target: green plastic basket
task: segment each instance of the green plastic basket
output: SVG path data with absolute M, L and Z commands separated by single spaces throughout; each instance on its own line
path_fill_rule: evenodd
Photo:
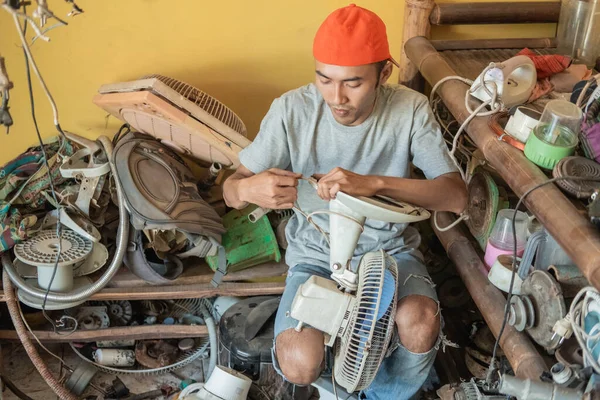
M 248 218 L 248 214 L 255 210 L 257 206 L 249 206 L 242 210 L 233 210 L 227 213 L 223 218 L 223 223 L 227 231 L 222 237 L 222 243 L 226 250 L 227 268 L 227 272 L 233 272 L 271 261 L 280 262 L 281 255 L 277 241 L 267 215 L 263 216 L 254 223 L 250 222 Z M 216 270 L 218 265 L 218 256 L 210 256 L 205 259 L 212 270 Z

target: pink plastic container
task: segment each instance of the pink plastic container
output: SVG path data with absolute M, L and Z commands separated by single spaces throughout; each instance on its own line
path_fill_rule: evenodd
M 484 261 L 486 265 L 487 270 L 489 271 L 496 260 L 499 256 L 505 254 L 510 255 L 514 254 L 512 249 L 508 250 L 501 249 L 494 246 L 488 241 L 485 252 Z M 517 249 L 517 257 L 521 257 L 524 251 L 524 247 Z

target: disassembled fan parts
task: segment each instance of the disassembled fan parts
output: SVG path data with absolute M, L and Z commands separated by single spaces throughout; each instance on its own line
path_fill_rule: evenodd
M 524 330 L 540 345 L 549 350 L 554 350 L 559 344 L 559 338 L 553 335 L 553 326 L 559 320 L 565 317 L 567 311 L 563 296 L 561 287 L 549 273 L 541 270 L 536 270 L 525 279 L 521 287 L 521 295 L 512 295 L 510 305 L 509 324 L 513 325 L 517 330 Z
M 98 329 L 108 328 L 110 325 L 110 321 L 109 316 L 107 312 L 107 307 L 103 306 L 88 306 L 86 307 L 82 307 L 78 310 L 76 315 L 76 319 L 80 328 L 85 330 Z
M 73 265 L 83 261 L 91 254 L 93 243 L 68 229 L 63 229 L 60 241 L 56 231 L 52 230 L 45 230 L 22 243 L 18 244 L 14 247 L 14 253 L 17 259 L 26 264 L 37 266 L 37 280 L 40 288 L 61 292 L 72 290 L 73 285 Z
M 560 160 L 553 170 L 553 177 L 573 176 L 580 177 L 600 178 L 600 165 L 596 162 L 583 157 L 571 156 Z M 566 179 L 556 181 L 556 184 L 565 192 L 581 199 L 585 199 L 591 197 L 594 192 L 600 188 L 600 183 L 592 181 L 577 181 Z
M 239 164 L 238 153 L 252 142 L 246 137 L 246 128 L 242 121 L 233 111 L 213 97 L 196 88 L 175 79 L 159 75 L 149 75 L 135 81 L 104 85 L 99 89 L 100 94 L 95 97 L 93 102 L 116 117 L 126 122 L 138 131 L 153 136 L 166 145 L 183 154 L 187 154 L 205 162 L 216 163 L 228 168 L 236 168 Z
M 126 300 L 122 300 L 120 301 L 105 301 L 102 303 L 108 307 L 108 314 L 111 322 L 113 326 L 123 326 L 128 325 L 132 318 L 132 306 L 130 302 Z

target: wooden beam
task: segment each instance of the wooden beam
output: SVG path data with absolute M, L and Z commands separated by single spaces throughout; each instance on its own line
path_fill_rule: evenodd
M 197 337 L 204 337 L 208 335 L 207 326 L 197 325 L 144 325 L 140 326 L 120 327 L 92 330 L 78 330 L 69 335 L 57 334 L 52 331 L 34 331 L 34 333 L 39 340 L 43 342 L 90 342 L 106 340 L 136 340 L 159 339 Z M 19 340 L 15 330 L 0 330 L 0 340 Z M 34 337 L 29 333 L 30 339 Z
M 403 85 L 422 92 L 424 82 L 416 66 L 410 61 L 405 52 L 404 45 L 409 39 L 419 36 L 430 37 L 431 26 L 429 20 L 429 16 L 435 5 L 435 0 L 405 0 L 404 20 L 401 53 L 399 61 L 399 73 L 398 82 Z
M 533 23 L 554 23 L 558 22 L 561 2 L 496 2 L 474 3 L 444 3 L 436 4 L 429 17 L 429 21 L 433 25 L 487 24 L 510 24 Z
M 556 42 L 555 38 L 516 38 L 512 39 L 484 39 L 462 40 L 430 40 L 431 43 L 437 51 L 456 50 L 492 49 L 513 49 L 534 48 L 551 48 L 556 47 Z
M 282 277 L 286 275 L 288 267 L 284 262 L 270 262 L 234 272 L 229 273 L 223 277 L 223 282 L 229 282 L 255 280 L 266 278 Z M 194 284 L 209 283 L 213 277 L 214 273 L 204 261 L 200 262 L 195 258 L 191 258 L 192 261 L 184 264 L 184 272 L 176 279 L 172 283 L 172 285 L 189 285 Z M 132 273 L 126 267 L 122 267 L 106 286 L 110 288 L 133 287 L 148 287 L 149 284 L 136 276 Z
M 211 297 L 219 295 L 230 296 L 243 296 L 274 295 L 283 293 L 285 282 L 278 282 L 276 283 L 269 282 L 265 283 L 221 283 L 216 289 L 210 284 L 199 284 L 167 286 L 151 286 L 124 288 L 105 288 L 91 297 L 90 300 L 154 300 Z
M 126 267 L 122 267 L 104 289 L 92 296 L 91 300 L 140 300 L 192 298 L 211 297 L 217 295 L 246 296 L 281 294 L 285 285 L 283 278 L 287 272 L 288 266 L 282 262 L 277 263 L 272 262 L 228 274 L 223 277 L 223 283 L 216 289 L 209 284 L 214 272 L 203 262 L 187 266 L 183 274 L 169 285 L 164 286 L 152 285 L 133 275 Z M 262 282 L 244 283 L 235 281 L 255 281 L 268 278 L 271 282 Z M 6 297 L 0 289 L 0 302 L 6 302 Z M 90 276 L 97 279 L 103 272 L 99 272 Z M 274 278 L 281 278 L 282 282 L 272 282 Z

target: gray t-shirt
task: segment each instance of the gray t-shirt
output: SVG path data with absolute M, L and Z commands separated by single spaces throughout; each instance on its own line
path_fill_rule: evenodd
M 275 100 L 263 121 L 256 139 L 239 154 L 241 163 L 255 174 L 271 168 L 286 169 L 308 177 L 316 173 L 325 174 L 337 166 L 361 174 L 410 178 L 410 166 L 411 162 L 424 173 L 429 180 L 444 174 L 457 171 L 452 161 L 425 96 L 403 86 L 384 85 L 380 87 L 374 110 L 364 122 L 357 126 L 344 126 L 337 122 L 314 84 L 310 84 L 284 94 Z M 352 262 L 355 268 L 361 256 L 368 252 L 383 249 L 391 254 L 407 250 L 419 254 L 416 250 L 421 240 L 417 230 L 404 224 L 388 223 L 367 219 Z M 286 234 L 288 245 L 285 262 L 291 267 L 300 264 L 310 264 L 329 268 L 329 247 L 322 235 L 297 211 L 287 225 Z M 306 213 L 328 209 L 328 203 L 322 200 L 308 182 L 299 180 L 297 205 Z M 313 220 L 325 230 L 329 232 L 328 215 L 315 215 Z

